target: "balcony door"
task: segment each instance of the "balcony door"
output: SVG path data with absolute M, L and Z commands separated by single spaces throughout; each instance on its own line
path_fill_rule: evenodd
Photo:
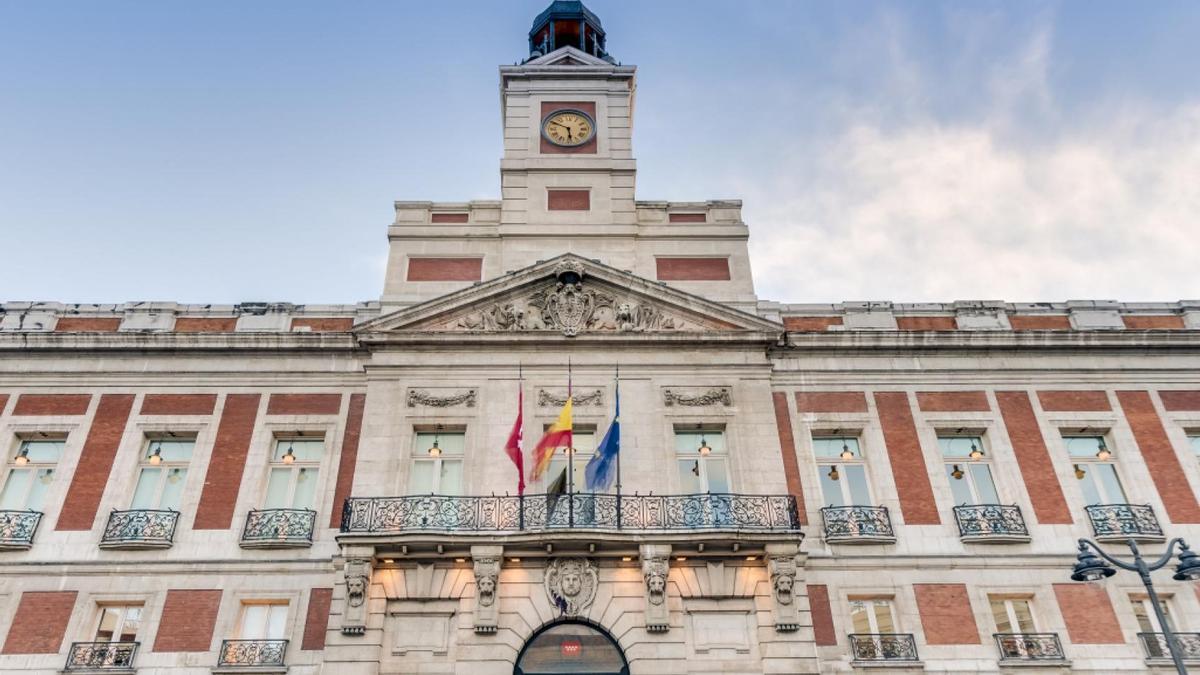
M 680 483 L 680 494 L 731 493 L 726 445 L 723 430 L 694 430 L 682 431 L 676 430 L 675 437 L 676 462 Z

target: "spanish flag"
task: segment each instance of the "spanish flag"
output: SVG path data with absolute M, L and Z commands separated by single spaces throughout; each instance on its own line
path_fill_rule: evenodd
M 560 448 L 570 447 L 572 443 L 572 429 L 573 425 L 572 410 L 572 399 L 569 395 L 557 419 L 547 430 L 534 449 L 532 479 L 537 480 L 545 473 L 556 450 Z

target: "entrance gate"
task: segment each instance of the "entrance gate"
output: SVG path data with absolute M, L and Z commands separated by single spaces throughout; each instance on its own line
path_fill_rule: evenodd
M 579 621 L 561 621 L 544 626 L 529 639 L 517 659 L 514 675 L 629 675 L 628 664 L 619 646 L 608 633 L 591 623 Z

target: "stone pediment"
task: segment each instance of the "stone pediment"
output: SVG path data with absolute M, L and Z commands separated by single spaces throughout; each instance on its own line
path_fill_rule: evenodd
M 718 332 L 783 332 L 778 324 L 569 253 L 469 288 L 386 315 L 358 327 L 359 333 L 394 332 L 485 334 L 556 334 L 569 337 L 608 334 L 668 334 Z

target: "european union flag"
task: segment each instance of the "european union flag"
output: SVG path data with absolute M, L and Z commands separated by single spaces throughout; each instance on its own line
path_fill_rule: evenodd
M 616 390 L 614 419 L 585 469 L 586 483 L 586 488 L 591 491 L 606 491 L 611 487 L 616 476 L 616 470 L 620 448 L 619 397 L 619 385 Z

